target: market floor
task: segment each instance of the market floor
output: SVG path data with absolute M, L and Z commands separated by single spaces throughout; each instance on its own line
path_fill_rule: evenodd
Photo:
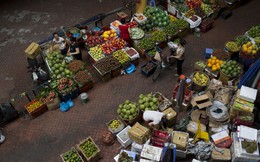
M 118 142 L 111 146 L 105 146 L 101 141 L 102 134 L 106 129 L 106 122 L 117 117 L 116 112 L 118 105 L 128 99 L 132 101 L 136 101 L 139 95 L 158 91 L 168 98 L 171 98 L 173 88 L 176 84 L 175 70 L 166 70 L 155 83 L 151 78 L 144 77 L 140 72 L 140 65 L 144 64 L 145 60 L 141 59 L 137 68 L 137 71 L 130 75 L 123 75 L 106 82 L 97 81 L 93 88 L 88 93 L 90 101 L 86 104 L 81 104 L 79 99 L 75 99 L 75 106 L 65 113 L 60 112 L 59 110 L 49 111 L 32 120 L 25 118 L 20 118 L 9 124 L 4 129 L 4 134 L 7 140 L 0 147 L 0 162 L 11 162 L 18 161 L 25 162 L 46 161 L 55 162 L 62 161 L 59 155 L 73 147 L 86 137 L 91 136 L 100 148 L 102 157 L 101 161 L 108 162 L 113 161 L 113 157 L 118 153 L 120 146 Z M 22 39 L 33 40 L 43 39 L 52 31 L 46 31 L 56 26 L 78 24 L 80 15 L 89 16 L 94 15 L 96 7 L 101 12 L 109 11 L 119 6 L 104 0 L 101 4 L 91 1 L 92 5 L 79 5 L 86 2 L 78 2 L 71 6 L 68 0 L 57 2 L 50 8 L 51 1 L 40 1 L 41 7 L 34 2 L 27 0 L 27 4 L 20 1 L 11 1 L 10 6 L 6 4 L 1 5 L 1 19 L 7 19 L 1 26 L 1 30 L 0 34 L 6 34 L 1 39 L 1 62 L 0 66 L 1 72 L 1 99 L 5 99 L 6 96 L 12 97 L 28 89 L 33 86 L 25 68 L 26 62 L 22 51 L 28 44 L 19 43 Z M 260 1 L 256 0 L 252 0 L 245 5 L 233 11 L 233 16 L 226 20 L 219 18 L 214 23 L 213 29 L 197 38 L 191 33 L 185 38 L 188 42 L 186 49 L 186 55 L 184 65 L 184 75 L 190 75 L 193 71 L 193 63 L 198 59 L 203 59 L 203 55 L 205 48 L 216 48 L 223 49 L 225 42 L 233 39 L 238 35 L 242 34 L 252 26 L 260 23 L 260 15 L 258 12 L 260 5 Z M 35 25 L 31 32 L 24 30 L 19 32 L 19 28 L 25 29 L 30 27 L 33 23 L 30 18 L 41 21 L 42 25 Z M 20 39 L 12 38 L 13 42 L 4 44 L 4 41 L 9 40 L 13 34 L 8 35 L 7 28 L 9 32 L 18 32 Z M 40 20 L 35 15 L 39 10 L 41 19 L 41 14 L 51 15 L 56 20 L 42 20 L 47 17 L 46 15 Z M 54 14 L 61 11 L 70 5 L 70 9 L 61 17 Z M 29 12 L 17 13 L 23 10 L 36 11 L 28 13 Z M 36 30 L 45 31 L 42 34 L 38 35 Z M 11 13 L 21 15 L 15 18 Z M 58 22 L 59 18 L 65 22 Z M 102 3 L 107 4 L 103 7 Z M 25 14 L 26 16 L 21 20 Z

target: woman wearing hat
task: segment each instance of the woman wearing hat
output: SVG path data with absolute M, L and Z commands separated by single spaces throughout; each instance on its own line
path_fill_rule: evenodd
M 69 47 L 68 54 L 70 56 L 74 56 L 75 59 L 83 61 L 82 60 L 82 56 L 79 46 L 76 42 L 76 38 L 74 37 L 73 36 L 70 40 L 71 42 Z

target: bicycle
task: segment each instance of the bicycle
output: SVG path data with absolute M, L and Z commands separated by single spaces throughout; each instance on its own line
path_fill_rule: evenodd
M 175 48 L 171 48 L 170 46 L 170 50 L 171 54 L 169 57 L 166 57 L 166 63 L 164 57 L 162 55 L 162 50 L 159 48 L 157 42 L 155 46 L 157 48 L 155 49 L 160 49 L 158 50 L 157 51 L 157 57 L 160 57 L 156 59 L 158 62 L 157 66 L 152 78 L 154 82 L 155 80 L 156 82 L 156 80 L 162 72 L 164 69 L 168 68 L 172 69 L 169 66 L 173 64 L 175 62 L 175 58 L 171 57 L 176 51 L 176 49 Z

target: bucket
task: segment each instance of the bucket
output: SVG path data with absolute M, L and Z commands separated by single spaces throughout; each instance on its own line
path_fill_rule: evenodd
M 85 104 L 86 102 L 87 104 L 88 98 L 88 94 L 86 93 L 81 93 L 80 96 L 81 102 Z

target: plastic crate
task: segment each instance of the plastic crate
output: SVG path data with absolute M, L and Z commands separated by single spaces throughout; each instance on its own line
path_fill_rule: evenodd
M 120 132 L 116 135 L 117 137 L 118 142 L 125 148 L 129 146 L 132 142 L 133 141 L 129 138 L 128 134 L 128 130 L 132 127 L 130 126 L 125 127 L 121 132 Z
M 211 57 L 213 54 L 213 49 L 210 48 L 206 48 L 204 54 L 204 58 L 207 59 L 211 58 Z
M 150 61 L 148 62 L 142 66 L 141 67 L 141 72 L 144 76 L 148 77 L 154 73 L 156 69 L 157 65 L 158 64 L 152 61 Z M 148 63 L 150 63 L 154 64 L 154 67 L 148 72 L 147 72 L 143 70 L 144 68 Z
M 79 151 L 81 155 L 83 155 L 84 158 L 89 162 L 95 162 L 99 160 L 100 159 L 99 154 L 100 154 L 100 150 L 98 146 L 96 145 L 94 141 L 91 137 L 87 137 L 87 138 L 83 140 L 78 144 L 76 146 Z M 84 152 L 81 148 L 80 145 L 81 145 L 85 142 L 88 141 L 89 140 L 94 144 L 97 149 L 97 150 L 95 153 L 94 152 L 92 156 L 88 157 L 86 156 Z

